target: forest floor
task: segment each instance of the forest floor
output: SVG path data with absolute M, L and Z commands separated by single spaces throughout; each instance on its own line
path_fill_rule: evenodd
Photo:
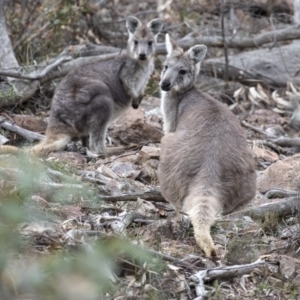
M 148 85 L 145 98 L 138 110 L 131 109 L 109 127 L 108 147 L 121 147 L 117 154 L 101 159 L 89 159 L 79 141 L 71 143 L 65 151 L 56 152 L 40 159 L 35 159 L 22 155 L 0 155 L 0 198 L 16 203 L 27 218 L 19 219 L 12 213 L 10 219 L 17 220 L 13 231 L 18 233 L 25 245 L 14 247 L 14 256 L 9 258 L 6 270 L 1 278 L 0 299 L 54 299 L 49 296 L 56 291 L 60 296 L 55 299 L 204 299 L 300 299 L 300 207 L 298 194 L 300 185 L 300 157 L 299 128 L 292 122 L 293 112 L 280 105 L 291 101 L 291 95 L 300 96 L 300 88 L 287 82 L 287 87 L 276 90 L 257 84 L 251 87 L 243 84 L 210 77 L 206 73 L 200 76 L 197 86 L 227 105 L 232 112 L 240 119 L 246 133 L 249 146 L 255 154 L 258 183 L 256 196 L 246 208 L 229 216 L 220 216 L 212 229 L 212 236 L 218 251 L 218 257 L 207 259 L 194 241 L 193 228 L 185 223 L 180 226 L 174 221 L 175 211 L 160 195 L 157 174 L 160 152 L 160 140 L 163 135 L 158 84 L 161 63 L 165 57 L 159 56 L 156 61 L 157 68 Z M 3 110 L 0 115 L 8 121 L 31 131 L 44 133 L 50 108 L 50 96 L 42 92 L 23 104 Z M 73 264 L 68 270 L 68 276 L 40 281 L 31 274 L 37 274 L 38 264 L 56 269 L 46 260 L 63 254 L 62 265 L 78 250 L 88 253 L 78 269 Z M 192 10 L 185 16 L 189 21 L 189 27 L 182 24 L 174 29 L 173 35 L 183 36 L 190 27 L 205 26 L 219 21 L 213 13 L 201 12 L 205 17 L 199 25 Z M 100 240 L 110 245 L 101 252 L 116 263 L 113 268 L 108 268 L 105 259 L 93 256 L 90 247 Z M 105 290 L 99 298 L 96 285 L 98 278 L 89 281 L 91 273 L 99 271 L 115 288 Z M 257 33 L 266 30 L 265 19 L 251 18 L 246 14 L 246 24 Z M 28 142 L 14 133 L 1 129 L 1 133 L 9 139 L 9 143 L 23 147 L 30 146 Z M 0 227 L 1 246 L 12 235 L 11 226 L 5 235 Z M 170 10 L 165 16 L 170 26 L 179 22 Z M 224 53 L 215 47 L 209 52 L 208 57 L 220 57 Z M 47 288 L 48 297 L 41 298 L 42 292 L 36 289 L 39 284 Z M 114 237 L 123 242 L 119 247 Z M 230 50 L 234 55 L 238 50 Z

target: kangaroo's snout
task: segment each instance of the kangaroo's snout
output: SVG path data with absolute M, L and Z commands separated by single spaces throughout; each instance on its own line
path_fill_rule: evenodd
M 164 91 L 170 91 L 171 87 L 171 82 L 170 81 L 166 81 L 166 80 L 162 82 L 161 85 L 161 89 Z
M 146 58 L 147 58 L 145 53 L 141 53 L 143 54 L 139 54 L 138 58 L 140 59 L 138 60 L 146 60 Z
M 140 104 L 134 103 L 132 103 L 132 107 L 135 109 L 138 109 L 139 105 Z

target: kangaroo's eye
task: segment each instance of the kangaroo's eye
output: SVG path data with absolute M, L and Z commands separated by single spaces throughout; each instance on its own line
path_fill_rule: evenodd
M 134 40 L 134 45 L 137 46 L 138 45 L 138 41 L 136 40 Z
M 168 65 L 164 65 L 164 70 L 167 70 L 168 69 Z
M 188 72 L 185 70 L 180 70 L 179 73 L 180 75 L 184 75 Z
M 153 45 L 153 41 L 149 41 L 148 44 L 149 48 L 150 47 Z

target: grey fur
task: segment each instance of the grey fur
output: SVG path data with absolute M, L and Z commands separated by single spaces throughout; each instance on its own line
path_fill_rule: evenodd
M 200 67 L 199 63 L 190 56 L 194 47 L 184 53 L 172 40 L 168 41 L 168 36 L 166 40 L 170 51 L 173 42 L 173 54 L 170 52 L 165 62 L 165 68 L 161 75 L 162 101 L 162 107 L 165 135 L 161 142 L 161 153 L 159 169 L 158 173 L 161 191 L 166 200 L 173 204 L 178 212 L 184 207 L 190 217 L 194 227 L 195 237 L 198 244 L 204 251 L 207 256 L 217 255 L 210 233 L 210 228 L 219 212 L 228 213 L 250 201 L 255 196 L 256 188 L 256 177 L 254 160 L 243 131 L 237 118 L 231 113 L 227 107 L 211 97 L 195 88 L 195 83 Z M 205 45 L 197 48 L 206 49 Z M 184 70 L 184 74 L 180 74 L 180 70 Z
M 52 101 L 52 106 L 48 126 L 46 133 L 46 138 L 39 144 L 33 147 L 33 151 L 38 155 L 43 152 L 62 150 L 71 139 L 82 138 L 89 136 L 89 153 L 91 156 L 106 155 L 105 138 L 107 129 L 109 122 L 116 118 L 126 110 L 131 104 L 134 108 L 138 107 L 143 97 L 143 93 L 154 67 L 153 59 L 155 52 L 156 41 L 157 35 L 162 28 L 164 22 L 160 19 L 154 19 L 145 26 L 136 17 L 128 17 L 126 23 L 129 34 L 127 53 L 116 58 L 92 63 L 81 66 L 70 72 L 61 82 L 56 91 Z

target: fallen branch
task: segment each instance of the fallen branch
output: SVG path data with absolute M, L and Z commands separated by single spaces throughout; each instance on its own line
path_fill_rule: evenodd
M 270 190 L 265 194 L 266 198 L 270 199 L 275 198 L 280 198 L 295 197 L 300 196 L 299 191 L 286 190 L 282 189 L 274 189 Z
M 119 201 L 137 201 L 139 197 L 140 198 L 146 200 L 160 202 L 167 202 L 163 197 L 161 193 L 158 189 L 152 189 L 143 193 L 131 194 L 127 195 L 113 196 L 103 196 L 102 195 L 101 200 L 108 201 L 116 202 Z
M 18 134 L 26 139 L 31 142 L 35 141 L 36 140 L 42 140 L 44 137 L 44 135 L 34 132 L 27 130 L 16 125 L 12 124 L 4 119 L 5 118 L 0 117 L 0 127 L 1 127 L 12 132 L 14 132 Z
M 210 282 L 217 279 L 221 279 L 225 278 L 227 279 L 251 273 L 255 268 L 265 266 L 268 262 L 260 258 L 254 262 L 249 264 L 239 265 L 228 266 L 222 267 L 218 267 L 211 269 L 203 270 L 198 272 L 194 275 L 191 276 L 191 279 L 196 282 L 198 281 L 198 278 L 203 278 L 204 283 L 205 282 Z M 204 276 L 201 274 L 205 274 Z
M 280 138 L 272 139 L 271 140 L 272 142 L 280 146 L 285 147 L 300 147 L 300 138 L 294 138 L 282 137 L 278 137 Z
M 5 70 L 0 70 L 0 75 L 5 76 L 17 78 L 22 79 L 31 80 L 35 80 L 44 78 L 46 76 L 57 67 L 63 63 L 64 62 L 69 61 L 73 58 L 69 56 L 66 57 L 66 56 L 58 59 L 51 64 L 47 66 L 41 71 L 40 72 L 34 71 L 32 73 L 28 74 L 23 74 L 19 72 L 12 72 Z
M 246 215 L 251 217 L 253 219 L 264 219 L 266 215 L 275 214 L 279 218 L 291 215 L 295 215 L 299 212 L 300 198 L 298 197 L 291 197 L 283 200 L 266 203 L 256 206 L 237 211 L 232 213 L 228 215 L 223 216 L 223 219 L 235 217 L 242 217 Z

